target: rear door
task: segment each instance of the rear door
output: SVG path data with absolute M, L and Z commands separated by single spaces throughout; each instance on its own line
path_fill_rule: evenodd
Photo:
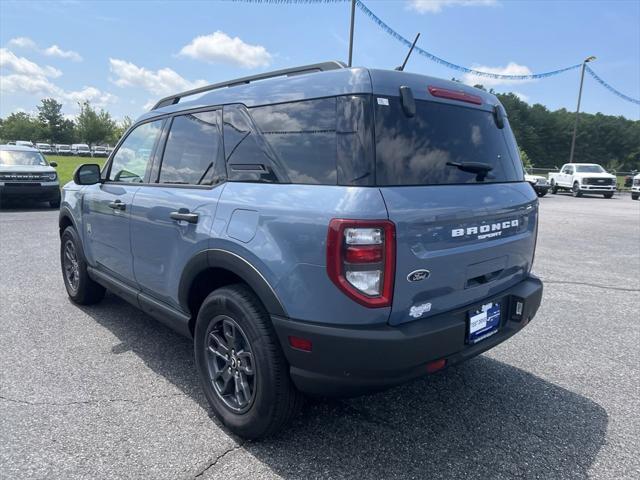
M 151 183 L 140 187 L 134 199 L 131 221 L 131 236 L 134 270 L 136 281 L 144 292 L 174 307 L 179 307 L 177 294 L 180 278 L 187 262 L 197 253 L 207 248 L 219 198 L 224 185 L 225 173 L 221 127 L 221 110 L 212 110 L 179 115 L 168 121 L 168 132 L 162 155 L 158 154 L 158 165 L 153 170 Z
M 107 167 L 106 178 L 103 183 L 86 187 L 83 199 L 83 214 L 85 229 L 84 235 L 86 252 L 92 264 L 97 268 L 128 283 L 134 283 L 130 236 L 130 217 L 133 199 L 140 186 L 148 177 L 153 153 L 161 132 L 164 119 L 143 123 L 132 130 L 113 155 L 111 164 Z
M 431 316 L 486 299 L 522 280 L 530 270 L 535 243 L 536 230 L 537 198 L 532 189 L 524 182 L 521 162 L 507 120 L 503 129 L 498 128 L 491 105 L 476 106 L 461 102 L 416 99 L 416 113 L 411 118 L 405 113 L 397 96 L 374 100 L 376 147 L 376 179 L 386 204 L 390 220 L 396 224 L 397 257 L 393 305 L 389 323 L 398 324 Z M 492 168 L 482 173 L 465 170 L 469 162 L 480 162 Z

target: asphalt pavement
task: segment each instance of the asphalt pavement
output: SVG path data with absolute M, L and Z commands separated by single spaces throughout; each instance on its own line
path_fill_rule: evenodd
M 501 478 L 552 479 L 640 479 L 640 203 L 623 194 L 611 200 L 550 195 L 541 199 L 541 221 L 534 271 L 546 282 L 543 304 L 536 318 L 524 331 L 481 357 L 415 382 L 375 395 L 346 400 L 310 400 L 290 428 L 273 439 L 247 443 L 227 433 L 211 416 L 195 371 L 191 343 L 111 294 L 98 306 L 83 309 L 69 302 L 62 283 L 58 254 L 57 212 L 46 208 L 0 209 L 0 478 L 77 479 L 145 478 L 154 479 L 306 479 L 497 479 Z

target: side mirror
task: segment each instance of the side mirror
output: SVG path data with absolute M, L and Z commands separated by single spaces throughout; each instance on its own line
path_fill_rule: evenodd
M 58 166 L 57 162 L 49 162 L 49 165 L 55 168 L 56 167 Z
M 96 184 L 101 182 L 101 177 L 100 166 L 97 164 L 83 164 L 78 167 L 75 171 L 73 176 L 73 180 L 76 184 L 81 185 L 91 185 Z

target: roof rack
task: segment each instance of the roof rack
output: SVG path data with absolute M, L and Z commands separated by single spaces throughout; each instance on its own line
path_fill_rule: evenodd
M 230 87 L 246 84 L 256 81 L 283 76 L 293 76 L 305 74 L 347 68 L 345 63 L 338 61 L 329 61 L 320 63 L 279 70 L 251 76 L 244 77 L 228 81 L 197 88 L 163 98 L 156 103 L 152 109 L 153 110 L 178 103 L 182 98 L 221 88 Z

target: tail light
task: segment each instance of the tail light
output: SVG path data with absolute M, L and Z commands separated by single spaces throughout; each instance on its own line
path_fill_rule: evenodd
M 336 286 L 352 299 L 367 307 L 376 308 L 390 306 L 392 299 L 395 268 L 395 225 L 387 220 L 358 220 L 332 219 L 329 225 L 327 241 L 327 270 L 330 278 Z

